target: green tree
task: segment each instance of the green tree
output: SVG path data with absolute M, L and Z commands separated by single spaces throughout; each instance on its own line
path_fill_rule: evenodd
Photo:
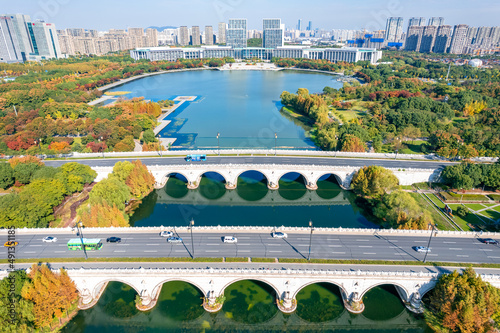
M 490 318 L 500 310 L 500 291 L 482 280 L 470 266 L 461 274 L 456 271 L 450 274 L 445 274 L 441 276 L 435 288 L 431 294 L 428 307 L 424 314 L 429 326 L 438 332 L 450 332 L 475 333 L 492 332 L 494 328 L 494 323 Z
M 94 180 L 97 175 L 95 171 L 90 168 L 90 166 L 81 164 L 76 162 L 67 163 L 60 167 L 61 172 L 58 177 L 64 184 L 66 188 L 66 193 L 69 194 L 82 191 L 84 185 L 90 183 Z
M 15 180 L 15 178 L 14 171 L 9 163 L 3 162 L 1 163 L 0 164 L 0 188 L 2 189 L 6 189 L 10 187 L 14 184 Z
M 125 206 L 125 202 L 130 199 L 130 191 L 127 185 L 119 180 L 115 178 L 107 178 L 102 180 L 93 187 L 89 195 L 89 202 L 91 206 L 98 204 L 102 205 L 106 203 L 110 206 L 115 205 L 119 210 L 124 210 Z
M 353 177 L 352 184 L 353 189 L 356 193 L 366 197 L 379 197 L 397 188 L 399 182 L 396 176 L 389 170 L 380 166 L 368 166 L 360 169 Z
M 156 142 L 155 134 L 154 134 L 153 130 L 149 129 L 145 131 L 144 131 L 142 139 L 147 144 L 152 142 Z
M 399 229 L 427 229 L 429 225 L 434 223 L 429 212 L 421 207 L 418 203 L 409 193 L 398 190 L 383 196 L 373 211 L 373 214 L 378 218 L 382 220 L 387 227 Z
M 0 280 L 0 321 L 2 324 L 2 332 L 11 333 L 22 333 L 33 332 L 34 326 L 33 304 L 31 301 L 24 299 L 21 295 L 22 288 L 29 279 L 24 270 L 19 270 L 12 272 L 10 272 L 8 276 Z M 12 309 L 11 304 L 15 304 L 15 308 Z M 10 312 L 11 308 L 13 312 Z
M 35 172 L 41 168 L 41 166 L 35 163 L 20 163 L 14 167 L 14 170 L 15 180 L 21 184 L 28 184 L 31 180 L 32 177 Z

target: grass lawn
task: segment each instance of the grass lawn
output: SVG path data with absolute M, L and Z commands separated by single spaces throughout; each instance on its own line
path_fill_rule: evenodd
M 444 209 L 445 205 L 435 194 L 427 194 L 427 195 L 439 208 Z
M 486 216 L 496 221 L 496 220 L 500 219 L 500 212 L 498 212 L 494 210 L 488 210 L 480 212 L 481 214 Z
M 415 183 L 414 185 L 420 189 L 423 190 L 430 190 L 429 185 L 427 182 L 424 182 L 420 183 Z
M 439 193 L 447 200 L 454 201 L 461 201 L 459 200 L 468 201 L 475 201 L 479 202 L 484 201 L 488 201 L 488 199 L 485 195 L 469 194 L 456 194 L 452 192 L 447 192 L 443 191 Z
M 413 190 L 413 186 L 409 185 L 400 185 L 400 187 L 399 185 L 400 189 L 407 190 Z
M 419 204 L 423 208 L 428 210 L 432 217 L 438 229 L 443 230 L 456 230 L 452 226 L 449 221 L 446 220 L 432 207 L 430 205 L 420 194 L 416 193 L 410 193 L 410 194 Z
M 473 210 L 475 211 L 480 210 L 486 208 L 486 207 L 482 206 L 484 205 L 478 204 L 465 204 L 468 208 Z
M 488 195 L 491 199 L 496 201 L 499 202 L 500 202 L 500 195 L 496 194 L 490 194 L 492 195 Z
M 411 142 L 413 141 L 404 142 L 404 143 L 408 148 L 403 149 L 401 150 L 400 151 L 401 154 L 423 154 L 422 149 L 421 151 L 422 146 L 427 146 L 427 142 L 426 141 L 422 141 L 416 140 L 415 141 Z
M 344 120 L 345 122 L 349 122 L 353 119 L 357 119 L 365 114 L 366 113 L 362 111 L 352 110 L 336 110 L 335 112 L 339 115 L 343 115 Z
M 492 209 L 498 212 L 500 212 L 500 206 L 496 206 L 498 207 L 495 207 Z

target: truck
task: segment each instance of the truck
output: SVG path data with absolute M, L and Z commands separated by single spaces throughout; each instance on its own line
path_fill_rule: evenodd
M 202 154 L 190 154 L 192 155 L 187 155 L 185 159 L 187 162 L 191 162 L 206 161 L 206 155 Z

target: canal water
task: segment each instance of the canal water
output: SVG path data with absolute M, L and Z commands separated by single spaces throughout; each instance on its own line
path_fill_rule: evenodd
M 283 314 L 277 308 L 275 294 L 271 287 L 258 281 L 245 280 L 236 282 L 226 288 L 223 309 L 215 314 L 206 313 L 202 306 L 202 294 L 195 286 L 178 281 L 164 283 L 156 306 L 148 312 L 140 312 L 135 307 L 136 291 L 121 282 L 110 282 L 99 301 L 93 308 L 80 312 L 62 331 L 66 333 L 167 332 L 367 332 L 374 333 L 391 332 L 430 333 L 424 320 L 406 310 L 393 286 L 378 286 L 364 295 L 365 311 L 358 315 L 350 314 L 344 307 L 338 286 L 326 283 L 311 284 L 297 294 L 297 310 L 292 314 Z M 275 147 L 274 132 L 278 134 L 277 145 L 281 147 L 315 147 L 307 137 L 307 127 L 280 113 L 279 95 L 284 90 L 294 92 L 302 86 L 313 92 L 321 92 L 325 86 L 340 87 L 332 76 L 296 73 L 243 71 L 239 72 L 202 71 L 198 72 L 175 73 L 134 81 L 114 90 L 133 92 L 127 97 L 144 96 L 148 99 L 158 100 L 176 96 L 197 96 L 197 100 L 168 117 L 172 122 L 160 135 L 178 137 L 176 144 L 189 147 L 217 147 L 216 134 L 221 133 L 220 147 Z M 284 175 L 279 182 L 279 190 L 268 190 L 266 178 L 255 170 L 240 175 L 236 190 L 226 190 L 223 177 L 215 173 L 205 173 L 197 190 L 187 190 L 185 177 L 178 174 L 171 174 L 165 187 L 155 191 L 144 199 L 131 218 L 131 224 L 137 226 L 184 226 L 193 218 L 197 226 L 221 225 L 258 226 L 307 226 L 310 220 L 318 227 L 340 227 L 371 228 L 377 226 L 366 219 L 356 205 L 352 193 L 341 190 L 334 175 L 325 175 L 318 182 L 318 191 L 307 191 L 302 175 L 294 173 Z
M 177 139 L 173 147 L 198 148 L 217 147 L 219 143 L 221 148 L 272 148 L 276 146 L 284 148 L 315 148 L 314 143 L 307 137 L 307 132 L 310 128 L 298 122 L 281 112 L 280 94 L 285 90 L 294 93 L 300 88 L 307 88 L 312 93 L 321 93 L 325 86 L 340 88 L 343 84 L 336 81 L 338 76 L 288 71 L 228 71 L 207 70 L 189 72 L 171 73 L 149 77 L 134 81 L 113 89 L 110 91 L 128 91 L 127 98 L 144 96 L 146 100 L 155 101 L 174 98 L 178 96 L 196 96 L 195 102 L 186 102 L 177 110 L 164 119 L 172 121 L 160 134 L 162 138 L 173 137 Z M 220 132 L 219 141 L 216 134 Z
M 220 312 L 213 314 L 206 312 L 202 306 L 202 293 L 194 286 L 184 282 L 175 281 L 164 283 L 156 306 L 148 312 L 138 311 L 135 307 L 136 292 L 130 287 L 118 282 L 110 282 L 97 304 L 89 310 L 81 311 L 62 331 L 72 333 L 160 332 L 350 332 L 390 333 L 395 332 L 430 333 L 423 319 L 409 312 L 401 302 L 393 286 L 385 285 L 373 288 L 363 298 L 366 307 L 363 313 L 358 315 L 351 314 L 344 308 L 338 286 L 326 283 L 311 284 L 297 293 L 297 310 L 292 314 L 283 314 L 278 310 L 273 289 L 267 285 L 257 281 L 246 280 L 234 283 L 226 288 L 225 293 L 226 299 Z

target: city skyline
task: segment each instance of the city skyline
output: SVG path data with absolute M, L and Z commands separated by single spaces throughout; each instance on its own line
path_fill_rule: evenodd
M 424 0 L 401 4 L 399 0 L 384 1 L 380 0 L 359 0 L 354 4 L 349 1 L 316 0 L 305 8 L 298 0 L 276 0 L 272 2 L 261 0 L 250 1 L 236 0 L 189 0 L 189 7 L 187 1 L 173 0 L 166 1 L 146 0 L 140 3 L 128 0 L 99 2 L 92 0 L 84 2 L 71 2 L 67 0 L 53 0 L 45 2 L 34 0 L 27 0 L 20 3 L 3 3 L 3 13 L 14 14 L 20 13 L 31 15 L 33 20 L 40 19 L 54 23 L 58 29 L 75 28 L 97 29 L 103 31 L 111 28 L 124 29 L 131 27 L 170 26 L 216 26 L 218 22 L 226 22 L 231 18 L 246 18 L 248 22 L 248 29 L 262 29 L 262 18 L 281 18 L 287 29 L 294 29 L 299 19 L 303 20 L 303 26 L 312 21 L 313 29 L 320 28 L 327 30 L 334 29 L 362 29 L 373 30 L 384 29 L 388 16 L 403 17 L 405 29 L 411 17 L 433 17 L 440 16 L 446 18 L 446 23 L 451 25 L 464 24 L 471 26 L 499 26 L 500 4 L 497 0 L 483 0 L 479 9 L 476 4 L 469 1 L 435 0 Z M 188 8 L 196 8 L 196 10 L 185 10 Z

